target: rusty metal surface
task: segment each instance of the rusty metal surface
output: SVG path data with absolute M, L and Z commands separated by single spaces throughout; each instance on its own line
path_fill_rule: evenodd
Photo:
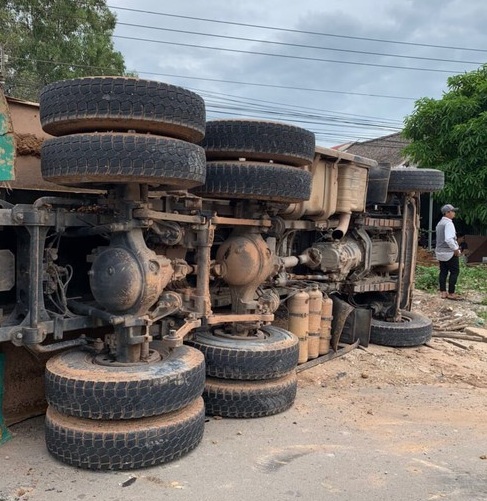
M 360 341 L 356 340 L 354 343 L 346 345 L 347 344 L 342 344 L 337 347 L 336 351 L 331 351 L 326 354 L 302 364 L 299 365 L 296 369 L 298 373 L 316 366 L 344 355 L 348 353 L 354 349 L 358 348 Z
M 6 98 L 10 111 L 10 113 L 14 131 L 19 134 L 30 134 L 42 140 L 52 137 L 43 131 L 40 123 L 39 114 L 39 104 L 8 97 Z
M 272 226 L 272 222 L 270 220 L 262 219 L 257 220 L 255 219 L 229 218 L 230 217 L 212 216 L 212 223 L 216 225 L 216 224 L 221 225 L 226 225 L 234 227 L 235 226 L 249 226 L 266 227 L 270 228 Z
M 274 319 L 274 314 L 234 314 L 230 313 L 228 314 L 211 314 L 206 318 L 208 325 L 214 325 L 223 323 L 246 322 L 272 322 Z
M 133 212 L 133 216 L 137 218 L 144 219 L 153 219 L 157 221 L 167 221 L 182 222 L 198 224 L 205 224 L 205 218 L 202 216 L 196 216 L 179 214 L 167 213 L 162 212 L 149 209 L 135 209 Z
M 51 137 L 42 130 L 39 118 L 39 108 L 38 104 L 7 97 L 4 105 L 10 117 L 12 130 L 12 138 L 15 142 L 16 157 L 15 162 L 15 179 L 2 179 L 0 167 L 0 181 L 8 181 L 8 189 L 78 193 L 100 193 L 99 190 L 69 188 L 46 181 L 42 178 L 40 164 L 40 152 L 43 141 Z M 0 93 L 0 118 L 2 114 L 2 100 L 3 94 Z M 0 138 L 2 137 L 0 122 Z

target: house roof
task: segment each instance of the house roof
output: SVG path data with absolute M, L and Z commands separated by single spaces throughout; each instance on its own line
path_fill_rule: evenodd
M 385 162 L 390 163 L 393 167 L 407 165 L 409 164 L 408 160 L 402 156 L 401 151 L 405 146 L 409 144 L 408 140 L 402 137 L 401 133 L 397 133 L 362 142 L 357 142 L 341 145 L 336 148 L 345 152 L 373 159 L 380 163 Z

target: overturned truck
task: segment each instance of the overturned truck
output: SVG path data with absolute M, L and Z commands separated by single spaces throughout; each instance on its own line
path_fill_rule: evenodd
M 204 100 L 197 94 L 169 84 L 123 77 L 91 77 L 52 83 L 42 90 L 39 106 L 1 97 L 1 172 L 3 179 L 0 201 L 0 347 L 6 359 L 6 395 L 15 392 L 29 357 L 45 363 L 46 445 L 50 453 L 67 464 L 92 469 L 130 469 L 159 464 L 179 457 L 196 447 L 203 435 L 205 414 L 250 419 L 279 413 L 293 405 L 297 386 L 297 368 L 331 356 L 344 346 L 372 343 L 408 347 L 425 343 L 431 335 L 431 321 L 410 310 L 419 226 L 419 194 L 443 188 L 443 173 L 432 169 L 392 168 L 372 160 L 316 146 L 313 133 L 290 124 L 250 120 L 206 120 Z

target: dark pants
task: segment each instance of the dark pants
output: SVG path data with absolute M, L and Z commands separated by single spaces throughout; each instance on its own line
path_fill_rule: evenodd
M 455 293 L 455 288 L 459 273 L 460 269 L 459 260 L 459 256 L 453 256 L 450 260 L 446 261 L 439 261 L 440 272 L 439 275 L 439 285 L 442 292 L 447 290 L 446 285 L 448 275 L 449 273 L 448 284 L 448 293 L 452 294 Z

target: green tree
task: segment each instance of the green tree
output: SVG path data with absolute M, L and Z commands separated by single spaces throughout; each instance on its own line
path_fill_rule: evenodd
M 5 87 L 6 92 L 17 97 L 37 101 L 40 88 L 53 81 L 89 75 L 122 75 L 127 74 L 122 54 L 114 50 L 112 36 L 116 23 L 116 17 L 108 8 L 104 0 L 0 0 L 0 41 L 8 57 Z
M 435 196 L 441 203 L 448 202 L 460 207 L 462 220 L 480 230 L 487 228 L 487 64 L 474 71 L 450 77 L 447 81 L 448 89 L 441 99 L 423 98 L 416 101 L 413 113 L 405 119 L 403 135 L 412 142 L 402 152 L 422 167 L 431 167 L 445 171 L 445 188 Z

